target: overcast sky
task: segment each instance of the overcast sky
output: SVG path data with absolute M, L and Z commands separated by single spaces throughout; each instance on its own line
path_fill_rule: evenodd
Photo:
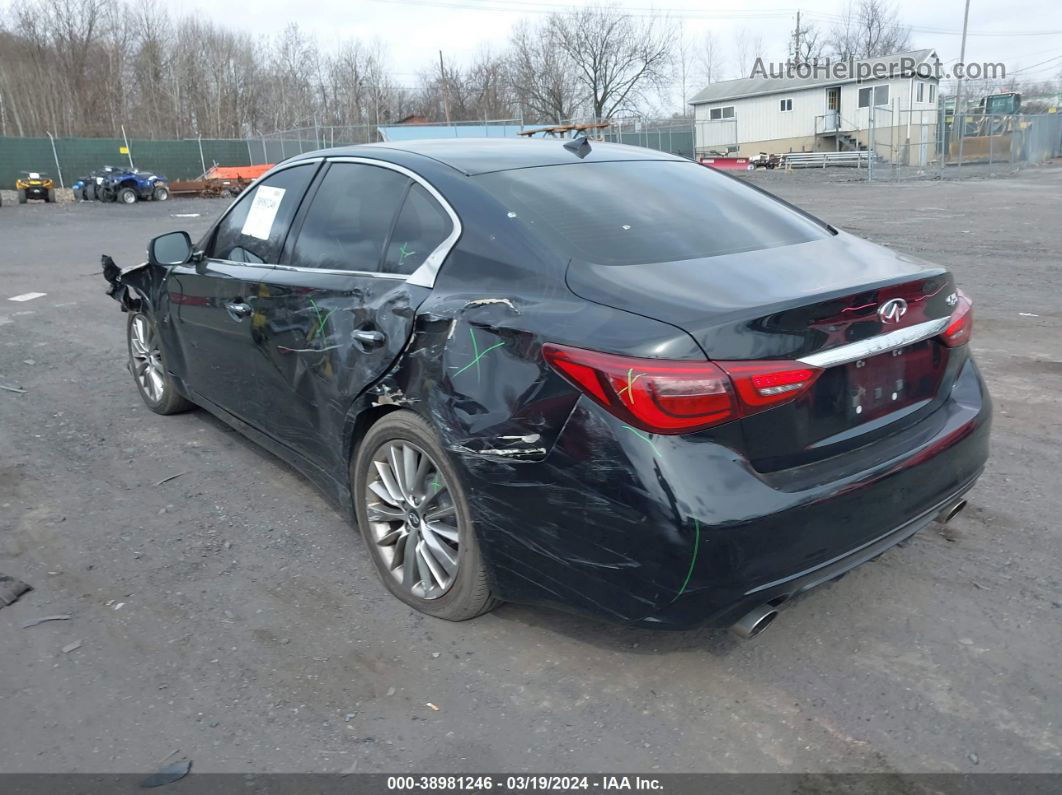
M 386 43 L 396 77 L 411 81 L 441 48 L 448 58 L 466 62 L 481 47 L 501 48 L 512 25 L 522 17 L 539 18 L 548 11 L 580 4 L 553 0 L 316 0 L 299 4 L 284 0 L 252 0 L 242 7 L 236 4 L 209 4 L 194 0 L 159 0 L 176 11 L 195 11 L 206 17 L 266 36 L 294 20 L 305 30 L 317 34 L 323 45 L 347 37 L 378 38 Z M 743 27 L 763 37 L 765 56 L 784 56 L 787 38 L 793 29 L 797 7 L 806 19 L 826 29 L 839 14 L 846 0 L 805 0 L 782 6 L 768 0 L 722 0 L 721 4 L 696 0 L 667 0 L 654 4 L 644 0 L 624 0 L 618 4 L 640 14 L 662 13 L 682 22 L 685 35 L 695 40 L 711 29 L 724 47 L 726 72 L 735 72 L 732 43 Z M 1028 67 L 1057 55 L 1055 60 L 1022 74 L 1045 78 L 1056 77 L 1062 65 L 1062 3 L 1057 0 L 971 0 L 967 61 L 1003 61 L 1010 70 Z M 898 6 L 903 19 L 914 28 L 914 46 L 935 48 L 946 63 L 959 57 L 963 10 L 963 0 L 900 0 Z
M 209 3 L 202 0 L 156 0 L 174 13 L 191 13 L 259 35 L 271 36 L 293 20 L 328 48 L 344 38 L 380 39 L 386 46 L 392 71 L 399 85 L 414 85 L 417 73 L 430 66 L 441 48 L 447 58 L 465 64 L 482 48 L 503 48 L 510 27 L 521 18 L 538 19 L 551 11 L 581 4 L 584 0 L 308 0 L 299 4 L 286 0 L 249 0 L 245 3 Z M 663 13 L 682 23 L 685 38 L 695 43 L 710 29 L 722 49 L 722 67 L 726 77 L 738 77 L 733 43 L 743 28 L 762 36 L 765 58 L 784 58 L 798 7 L 807 21 L 827 30 L 837 18 L 847 0 L 803 0 L 782 6 L 768 0 L 663 0 L 655 5 L 647 0 L 622 0 L 616 4 L 638 14 Z M 1057 77 L 1062 66 L 1062 3 L 1058 0 L 971 0 L 967 61 L 1003 61 L 1010 73 L 1022 69 L 1021 78 L 1046 79 Z M 959 58 L 964 0 L 899 0 L 898 7 L 905 22 L 913 27 L 913 45 L 936 49 L 946 64 Z

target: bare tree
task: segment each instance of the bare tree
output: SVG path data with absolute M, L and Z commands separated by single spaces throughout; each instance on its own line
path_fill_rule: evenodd
M 794 64 L 812 64 L 821 59 L 825 56 L 827 47 L 826 37 L 814 23 L 804 23 L 796 26 L 793 32 L 790 47 L 790 62 Z
M 567 60 L 574 68 L 573 79 L 583 88 L 594 119 L 607 119 L 620 110 L 630 107 L 646 88 L 659 85 L 670 77 L 674 35 L 673 25 L 659 18 L 637 19 L 611 6 L 586 6 L 567 13 L 550 15 L 546 24 Z
M 756 58 L 763 56 L 763 40 L 761 35 L 743 27 L 738 32 L 735 45 L 735 63 L 738 73 L 738 77 L 749 77 Z
M 509 71 L 516 101 L 523 115 L 555 123 L 567 121 L 574 117 L 582 99 L 581 93 L 573 84 L 568 75 L 567 62 L 563 55 L 554 27 L 547 24 L 534 29 L 524 21 L 514 27 L 510 41 Z
M 829 47 L 835 57 L 843 60 L 851 58 L 873 58 L 904 51 L 910 48 L 910 27 L 901 24 L 897 8 L 886 0 L 850 0 L 842 13 L 842 20 L 831 30 Z
M 721 48 L 713 33 L 709 31 L 703 35 L 697 55 L 696 61 L 702 80 L 705 84 L 717 81 L 721 78 L 722 66 L 723 62 Z

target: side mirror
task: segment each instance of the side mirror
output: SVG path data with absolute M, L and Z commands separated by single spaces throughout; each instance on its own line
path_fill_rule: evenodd
M 168 266 L 184 264 L 191 258 L 193 251 L 191 240 L 187 232 L 179 231 L 165 234 L 152 239 L 148 248 L 148 257 L 150 264 Z

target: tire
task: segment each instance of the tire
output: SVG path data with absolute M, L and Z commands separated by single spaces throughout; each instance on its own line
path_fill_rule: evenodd
M 46 197 L 46 203 L 55 203 L 56 199 L 56 193 L 54 188 L 50 188 L 47 192 Z
M 28 199 L 27 198 L 26 189 L 21 189 L 17 191 L 18 203 L 21 204 L 26 204 Z
M 164 186 L 156 186 L 153 191 L 152 195 L 152 199 L 158 201 L 164 201 L 168 199 L 170 194 L 168 188 Z
M 126 187 L 119 190 L 116 195 L 116 200 L 123 204 L 135 204 L 138 198 L 136 191 L 132 188 Z
M 179 393 L 163 362 L 156 324 L 150 316 L 141 312 L 130 312 L 127 323 L 127 347 L 129 354 L 128 365 L 142 399 L 150 410 L 161 415 L 176 414 L 190 409 L 195 406 Z
M 83 190 L 84 198 L 87 200 L 92 201 L 96 199 L 97 195 L 96 186 L 94 182 L 86 184 Z
M 351 484 L 357 522 L 378 572 L 386 587 L 400 600 L 426 614 L 450 621 L 469 620 L 493 609 L 500 602 L 493 597 L 472 522 L 467 499 L 458 474 L 432 428 L 413 412 L 400 410 L 388 414 L 370 427 L 358 448 L 351 465 Z M 395 498 L 394 492 L 386 486 L 373 460 L 390 461 L 388 451 L 394 449 L 401 463 L 406 449 L 427 457 L 427 469 L 412 464 L 420 478 L 410 489 L 396 488 L 411 497 L 413 502 Z M 444 565 L 456 565 L 444 588 L 435 571 L 448 575 Z M 423 516 L 443 515 L 434 521 L 399 518 L 423 512 Z M 406 552 L 411 538 L 417 543 L 413 554 L 407 559 Z M 374 521 L 370 521 L 370 500 L 375 509 Z M 432 583 L 432 590 L 425 589 L 423 576 Z M 438 532 L 425 533 L 426 528 L 438 528 Z M 385 499 L 369 485 L 381 489 Z M 431 552 L 442 544 L 442 552 Z M 435 563 L 433 569 L 425 556 Z M 390 544 L 385 539 L 396 537 Z

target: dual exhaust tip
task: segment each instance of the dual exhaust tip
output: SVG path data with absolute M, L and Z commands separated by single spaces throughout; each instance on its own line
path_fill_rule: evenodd
M 777 618 L 778 612 L 775 606 L 769 603 L 758 606 L 748 613 L 731 627 L 731 632 L 744 639 L 749 639 L 761 633 Z M 963 510 L 967 504 L 966 499 L 959 499 L 943 508 L 935 517 L 935 521 L 945 525 Z

